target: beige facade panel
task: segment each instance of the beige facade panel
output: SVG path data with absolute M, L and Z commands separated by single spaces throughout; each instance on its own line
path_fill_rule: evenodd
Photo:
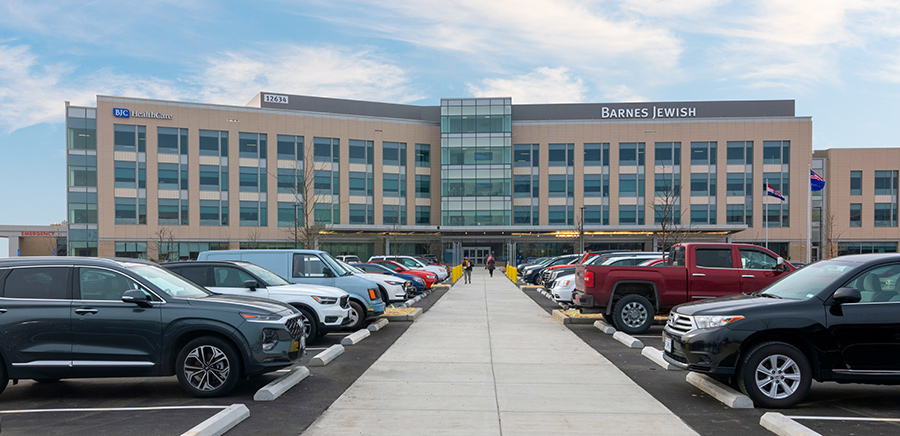
M 416 198 L 415 201 L 415 206 L 432 206 L 432 202 L 431 199 L 425 198 Z
M 114 188 L 114 196 L 120 198 L 136 198 L 138 193 L 138 189 L 122 188 Z
M 115 151 L 114 154 L 114 159 L 118 161 L 137 161 L 137 152 Z
M 156 162 L 161 163 L 171 163 L 178 164 L 180 161 L 180 154 L 158 154 Z
M 567 204 L 567 199 L 565 198 L 559 198 L 553 197 L 548 199 L 548 204 L 551 206 L 563 206 Z

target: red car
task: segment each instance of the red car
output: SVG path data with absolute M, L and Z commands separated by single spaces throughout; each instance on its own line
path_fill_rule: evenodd
M 394 261 L 379 260 L 368 262 L 369 263 L 374 263 L 383 265 L 399 273 L 415 275 L 423 279 L 426 283 L 426 289 L 430 289 L 437 280 L 437 275 L 429 271 L 410 269 Z

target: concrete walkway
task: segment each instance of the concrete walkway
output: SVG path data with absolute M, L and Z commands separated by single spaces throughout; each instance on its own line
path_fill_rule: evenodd
M 412 325 L 304 434 L 308 436 L 357 434 L 392 435 L 455 434 L 462 435 L 697 435 L 694 431 L 607 360 L 543 310 L 497 270 L 492 278 L 482 269 L 475 269 L 471 284 L 458 283 Z

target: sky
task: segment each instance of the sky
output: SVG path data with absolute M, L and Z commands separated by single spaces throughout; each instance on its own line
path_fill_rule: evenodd
M 900 3 L 895 0 L 674 1 L 666 0 L 581 1 L 573 0 L 358 0 L 262 1 L 162 0 L 135 2 L 92 0 L 5 0 L 0 3 L 0 225 L 48 225 L 66 220 L 65 105 L 96 106 L 96 94 L 234 105 L 244 105 L 260 91 L 431 106 L 451 97 L 512 97 L 513 104 L 542 103 L 795 99 L 796 115 L 813 117 L 813 149 L 900 146 L 893 128 L 900 113 Z

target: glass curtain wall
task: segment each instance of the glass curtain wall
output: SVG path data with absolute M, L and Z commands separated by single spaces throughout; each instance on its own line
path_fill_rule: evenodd
M 512 183 L 511 174 L 511 98 L 491 99 L 441 99 L 441 135 L 442 225 L 458 226 L 511 225 L 512 216 L 511 209 Z

